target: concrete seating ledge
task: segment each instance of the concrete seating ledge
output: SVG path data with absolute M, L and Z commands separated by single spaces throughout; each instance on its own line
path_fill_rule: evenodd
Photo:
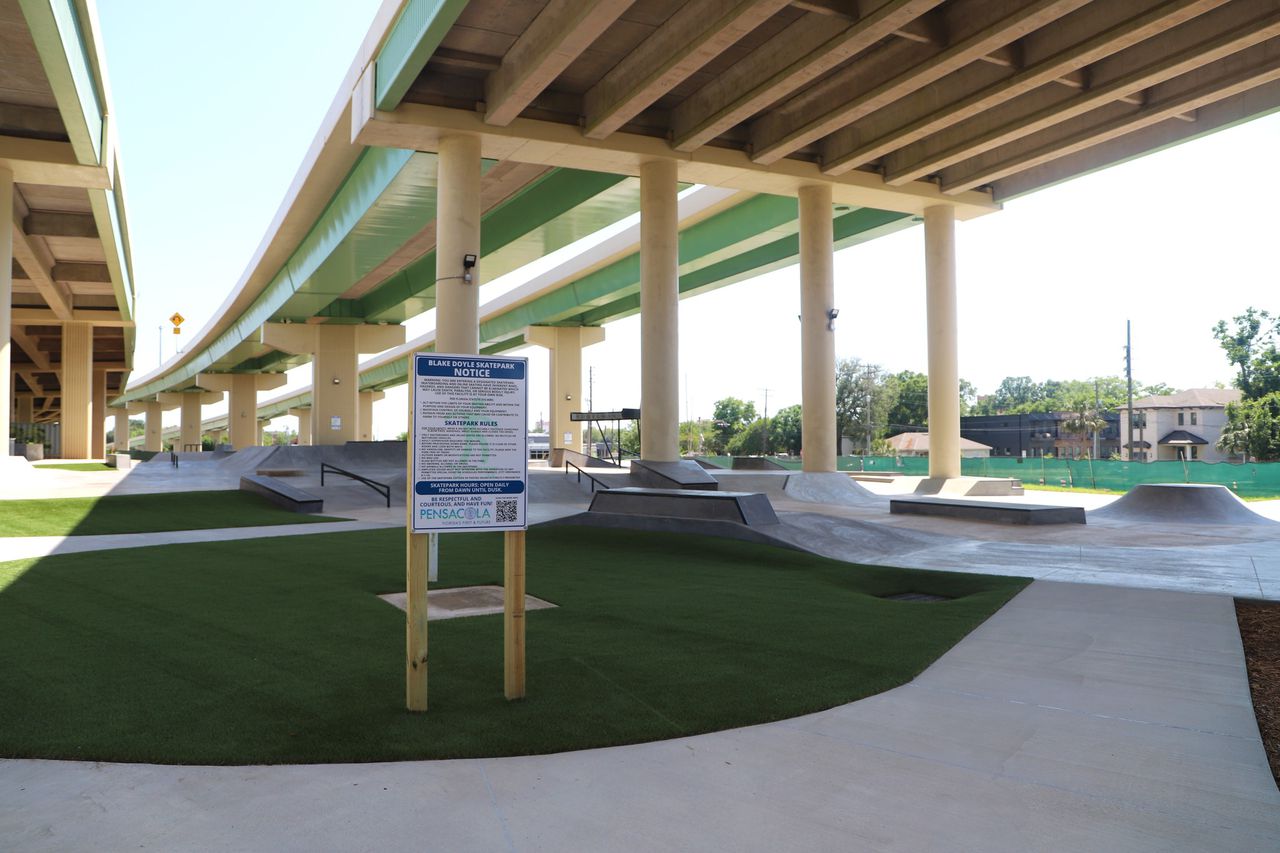
M 906 514 L 940 516 L 964 520 L 1026 525 L 1057 524 L 1071 523 L 1084 524 L 1086 520 L 1083 508 L 1075 507 L 965 500 L 928 497 L 904 497 L 890 499 L 890 514 Z
M 323 511 L 323 498 L 272 477 L 255 474 L 245 474 L 240 477 L 240 490 L 260 495 L 278 506 L 298 513 L 319 513 Z

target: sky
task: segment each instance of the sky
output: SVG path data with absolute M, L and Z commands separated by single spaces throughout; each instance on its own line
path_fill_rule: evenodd
M 1277 114 L 1010 201 L 1002 211 L 957 226 L 960 374 L 985 395 L 1010 374 L 1061 380 L 1123 374 L 1126 319 L 1132 321 L 1134 380 L 1184 389 L 1231 382 L 1233 374 L 1210 330 L 1251 305 L 1280 311 L 1280 265 L 1275 264 L 1276 197 L 1280 195 L 1280 118 Z M 176 3 L 153 0 L 97 0 L 123 164 L 137 299 L 136 377 L 152 370 L 207 323 L 246 271 L 380 3 L 373 0 Z M 680 305 L 681 417 L 709 417 L 716 399 L 738 396 L 772 412 L 800 401 L 798 269 L 794 266 L 687 300 Z M 836 254 L 836 357 L 855 357 L 893 371 L 926 369 L 922 227 L 918 226 Z M 605 342 L 583 352 L 597 411 L 639 405 L 639 317 L 608 324 Z M 530 358 L 530 421 L 547 411 L 547 356 L 533 347 L 509 353 Z M 393 438 L 404 428 L 404 387 L 375 406 L 375 438 Z M 482 303 L 524 279 L 515 274 L 483 286 Z M 429 314 L 408 323 L 410 339 L 433 326 Z M 173 336 L 167 318 L 176 310 L 186 318 L 183 335 Z M 289 389 L 310 382 L 309 366 L 291 371 Z M 280 418 L 270 428 L 291 428 L 295 419 Z M 226 410 L 209 405 L 206 417 Z

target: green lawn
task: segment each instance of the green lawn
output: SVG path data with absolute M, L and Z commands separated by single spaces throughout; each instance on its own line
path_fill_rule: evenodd
M 528 699 L 510 704 L 502 696 L 502 616 L 438 621 L 431 625 L 430 712 L 420 716 L 404 711 L 404 614 L 374 596 L 403 589 L 404 531 L 386 530 L 98 552 L 0 564 L 0 756 L 216 764 L 368 761 L 539 753 L 661 739 L 790 717 L 858 699 L 907 682 L 1027 584 L 1025 579 L 866 567 L 770 547 L 705 537 L 554 527 L 529 531 L 527 590 L 560 606 L 528 613 Z M 442 586 L 500 582 L 502 536 L 449 534 L 441 542 Z M 886 601 L 876 595 L 922 590 L 956 598 L 929 604 Z
M 336 518 L 290 512 L 278 507 L 259 496 L 240 491 L 210 491 L 160 494 L 6 501 L 0 502 L 0 537 L 113 534 L 309 523 L 340 520 Z
M 33 464 L 33 468 L 44 470 L 46 469 L 57 470 L 82 471 L 98 472 L 103 471 L 113 471 L 117 469 L 100 462 L 71 462 L 73 463 Z

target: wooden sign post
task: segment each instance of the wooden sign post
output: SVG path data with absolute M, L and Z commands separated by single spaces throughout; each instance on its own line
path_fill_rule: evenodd
M 438 532 L 504 532 L 504 694 L 510 700 L 525 697 L 525 542 L 527 498 L 527 358 L 419 353 L 410 358 L 409 440 L 407 450 L 406 547 L 406 708 L 418 712 L 427 711 L 427 590 L 435 569 L 435 537 Z

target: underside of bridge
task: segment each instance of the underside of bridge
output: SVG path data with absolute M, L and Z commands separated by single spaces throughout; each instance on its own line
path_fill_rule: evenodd
M 276 374 L 315 358 L 308 333 L 285 330 L 286 325 L 394 325 L 461 294 L 469 307 L 439 331 L 450 341 L 454 325 L 474 326 L 477 349 L 493 353 L 557 338 L 540 327 L 595 327 L 644 310 L 645 293 L 676 300 L 799 261 L 810 314 L 805 321 L 806 371 L 825 376 L 832 298 L 823 253 L 923 222 L 927 244 L 930 362 L 937 407 L 930 428 L 949 431 L 949 376 L 955 373 L 954 222 L 994 212 L 1004 200 L 1270 112 L 1280 106 L 1280 6 L 1270 0 L 474 0 L 403 0 L 382 8 L 262 246 L 220 313 L 179 359 L 134 382 L 121 400 L 137 402 L 171 391 L 201 392 L 226 385 L 216 374 Z M 485 299 L 483 284 L 638 212 L 641 222 L 630 241 L 496 299 Z M 434 334 L 343 370 L 358 378 L 343 405 L 357 412 L 356 394 L 403 382 L 406 352 L 435 345 Z M 659 261 L 643 237 L 647 196 L 674 251 Z M 472 291 L 462 291 L 455 248 L 463 244 L 480 259 Z M 675 394 L 671 377 L 650 377 L 648 422 L 668 407 L 653 396 Z M 447 182 L 476 187 L 463 212 L 444 211 Z M 310 404 L 306 391 L 271 403 L 281 413 Z M 805 399 L 813 434 L 826 419 L 821 401 Z M 670 341 L 675 328 L 666 320 L 650 334 Z
M 0 384 L 4 389 L 0 431 L 26 442 L 47 442 L 49 435 L 41 425 L 58 422 L 62 455 L 80 459 L 102 455 L 106 401 L 122 391 L 133 360 L 133 295 L 122 189 L 96 37 L 96 23 L 89 9 L 74 3 L 0 0 L 0 300 L 3 304 L 0 337 L 7 346 L 0 358 Z

